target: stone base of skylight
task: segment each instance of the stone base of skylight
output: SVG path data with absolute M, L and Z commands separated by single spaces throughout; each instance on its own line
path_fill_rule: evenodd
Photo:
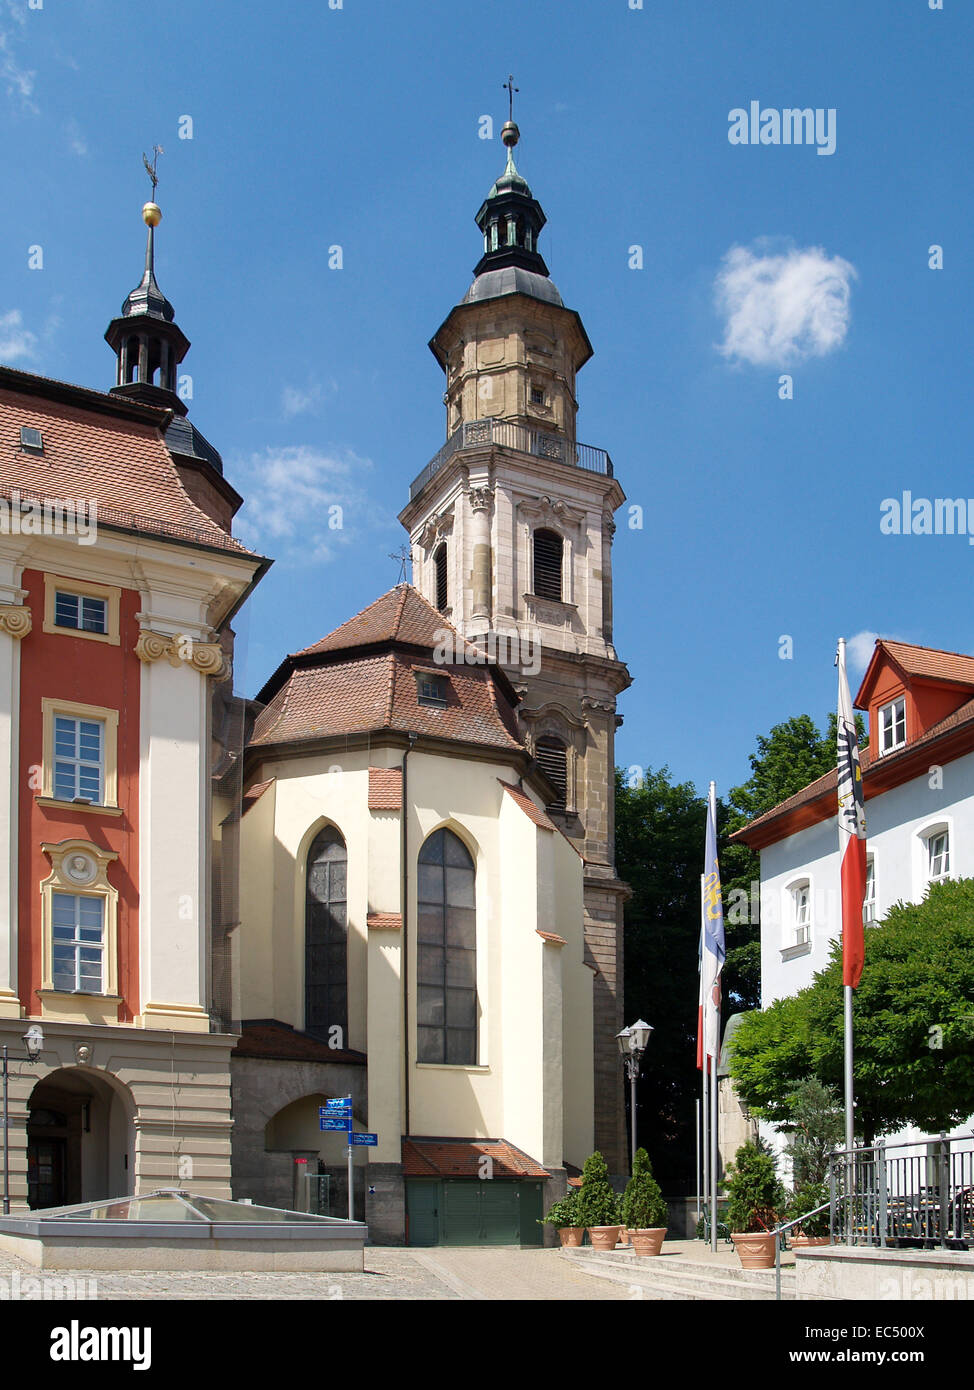
M 117 1270 L 206 1271 L 222 1273 L 267 1272 L 363 1272 L 365 1227 L 358 1226 L 363 1235 L 342 1235 L 309 1241 L 290 1239 L 273 1249 L 271 1240 L 232 1239 L 232 1243 L 218 1239 L 195 1242 L 191 1239 L 108 1238 L 97 1242 L 66 1236 L 62 1239 L 45 1236 L 43 1243 L 35 1237 L 0 1233 L 0 1250 L 41 1269 L 100 1271 Z

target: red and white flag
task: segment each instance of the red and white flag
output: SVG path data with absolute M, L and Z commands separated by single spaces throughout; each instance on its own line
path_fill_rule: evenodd
M 844 640 L 840 640 L 838 650 L 839 681 L 838 687 L 837 736 L 838 815 L 841 887 L 843 962 L 843 984 L 855 988 L 859 985 L 864 963 L 863 903 L 866 885 L 866 826 L 862 777 L 856 728 L 846 671 Z

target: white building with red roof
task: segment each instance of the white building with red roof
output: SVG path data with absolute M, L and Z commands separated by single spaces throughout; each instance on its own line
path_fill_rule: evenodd
M 921 901 L 931 882 L 954 877 L 974 877 L 974 657 L 879 638 L 853 704 L 868 715 L 869 743 L 861 754 L 867 829 L 867 890 L 863 919 L 868 923 L 881 921 L 893 903 Z M 799 992 L 828 964 L 831 945 L 841 934 L 836 770 L 832 770 L 745 827 L 734 837 L 760 851 L 761 984 L 763 1005 Z M 970 1135 L 970 1122 L 956 1132 Z M 919 1138 L 913 1131 L 898 1138 Z

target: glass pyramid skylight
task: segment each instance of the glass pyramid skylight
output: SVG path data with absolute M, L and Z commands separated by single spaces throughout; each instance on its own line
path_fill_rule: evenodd
M 218 1198 L 199 1196 L 180 1189 L 159 1189 L 149 1193 L 98 1202 L 38 1210 L 29 1214 L 35 1219 L 100 1220 L 163 1223 L 245 1223 L 262 1225 L 291 1223 L 346 1224 L 334 1218 Z

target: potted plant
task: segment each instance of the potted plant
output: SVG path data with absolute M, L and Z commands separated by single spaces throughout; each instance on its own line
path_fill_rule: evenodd
M 560 1241 L 563 1246 L 581 1246 L 584 1235 L 584 1229 L 577 1220 L 578 1189 L 570 1188 L 565 1197 L 553 1203 L 539 1224 L 550 1224 L 557 1229 Z
M 830 1214 L 828 1208 L 813 1215 L 808 1214 L 829 1201 L 829 1189 L 826 1183 L 806 1183 L 796 1187 L 792 1193 L 784 1213 L 784 1220 L 789 1221 L 801 1220 L 801 1225 L 792 1228 L 789 1234 L 789 1241 L 793 1248 L 828 1245 L 830 1241 Z
M 629 1234 L 634 1253 L 638 1255 L 659 1255 L 667 1230 L 668 1209 L 652 1173 L 651 1163 L 645 1149 L 639 1148 L 634 1156 L 633 1171 L 622 1198 L 621 1215 Z
M 607 1165 L 601 1153 L 596 1151 L 587 1158 L 583 1167 L 582 1184 L 578 1194 L 576 1217 L 579 1224 L 587 1228 L 592 1246 L 596 1249 L 611 1250 L 615 1248 L 620 1232 L 617 1196 L 610 1185 Z
M 783 1203 L 783 1189 L 777 1177 L 773 1156 L 764 1144 L 759 1141 L 743 1145 L 736 1153 L 734 1163 L 729 1165 L 725 1187 L 729 1198 L 728 1215 L 731 1237 L 744 1269 L 761 1269 L 773 1267 L 775 1260 L 775 1240 L 772 1231 L 778 1219 L 778 1211 Z

